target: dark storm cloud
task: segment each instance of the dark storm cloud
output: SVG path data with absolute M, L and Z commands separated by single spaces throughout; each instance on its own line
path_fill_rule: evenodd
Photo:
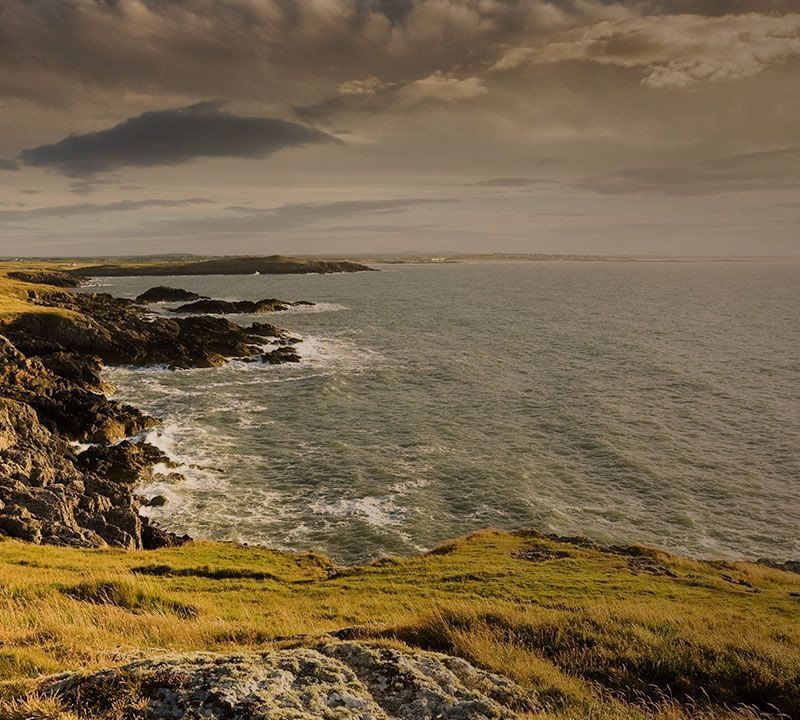
M 762 191 L 800 188 L 800 146 L 775 150 L 726 156 L 686 166 L 633 168 L 586 178 L 579 183 L 579 187 L 606 194 L 651 193 L 678 196 L 704 195 L 743 191 Z
M 277 151 L 289 147 L 325 143 L 341 143 L 336 138 L 319 130 L 283 120 L 265 117 L 245 117 L 222 111 L 218 104 L 203 102 L 185 108 L 146 112 L 105 130 L 69 136 L 58 142 L 24 150 L 19 155 L 21 161 L 27 165 L 52 169 L 69 176 L 87 176 L 131 166 L 145 167 L 178 164 L 202 157 L 264 158 Z
M 4 170 L 13 171 L 17 170 L 21 167 L 17 161 L 10 159 L 6 159 L 0 158 L 0 170 Z
M 169 200 L 157 199 L 129 200 L 106 203 L 79 203 L 64 205 L 43 207 L 22 211 L 0 211 L 0 223 L 9 221 L 32 220 L 44 218 L 64 218 L 85 215 L 97 215 L 109 213 L 133 211 L 148 208 L 179 208 L 197 205 L 214 203 L 208 198 L 185 198 L 183 199 Z

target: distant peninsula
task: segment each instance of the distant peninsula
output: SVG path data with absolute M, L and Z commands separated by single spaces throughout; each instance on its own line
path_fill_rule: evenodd
M 123 261 L 82 266 L 69 271 L 73 276 L 176 276 L 199 275 L 291 274 L 324 274 L 350 272 L 372 271 L 375 269 L 366 265 L 346 260 L 325 260 L 274 255 L 261 257 L 255 256 L 233 256 L 193 259 L 166 259 L 160 258 L 151 260 Z

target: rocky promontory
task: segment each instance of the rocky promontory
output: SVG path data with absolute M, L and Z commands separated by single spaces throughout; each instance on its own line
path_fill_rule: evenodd
M 132 662 L 115 668 L 88 674 L 69 674 L 48 680 L 39 687 L 40 695 L 56 695 L 65 707 L 96 719 L 134 717 L 146 720 L 234 719 L 261 720 L 317 720 L 323 718 L 344 720 L 514 720 L 519 712 L 538 709 L 532 694 L 503 677 L 478 669 L 463 659 L 424 651 L 410 652 L 352 642 L 327 642 L 308 647 L 253 653 L 228 654 L 198 653 L 175 654 Z
M 185 314 L 190 313 L 204 313 L 216 315 L 233 314 L 253 314 L 284 311 L 296 306 L 314 306 L 311 301 L 287 301 L 274 298 L 269 298 L 255 301 L 228 301 L 212 299 L 202 299 L 174 308 L 172 312 Z
M 0 534 L 36 543 L 93 547 L 108 545 L 144 549 L 182 542 L 184 538 L 160 531 L 138 514 L 142 503 L 136 488 L 153 478 L 153 467 L 158 464 L 170 465 L 168 457 L 141 439 L 141 433 L 159 424 L 158 420 L 107 396 L 111 389 L 102 378 L 103 365 L 162 365 L 170 368 L 215 367 L 232 358 L 274 364 L 301 360 L 288 333 L 269 324 L 255 324 L 250 330 L 222 318 L 200 315 L 173 318 L 148 316 L 135 302 L 105 294 L 64 292 L 47 283 L 59 274 L 40 271 L 16 273 L 21 282 L 43 286 L 27 289 L 27 301 L 32 311 L 4 318 L 0 325 Z M 267 343 L 279 346 L 267 351 Z
M 251 335 L 246 329 L 223 318 L 202 315 L 172 318 L 148 316 L 131 300 L 93 293 L 49 293 L 41 296 L 32 291 L 30 298 L 31 302 L 62 311 L 25 314 L 6 324 L 2 331 L 24 354 L 45 357 L 56 353 L 87 354 L 99 357 L 104 363 L 112 365 L 163 365 L 173 368 L 207 367 L 221 365 L 230 357 L 247 357 L 261 353 L 262 336 Z

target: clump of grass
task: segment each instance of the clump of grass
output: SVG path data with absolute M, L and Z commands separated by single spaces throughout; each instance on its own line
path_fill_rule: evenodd
M 4 703 L 0 702 L 0 716 L 5 720 L 80 720 L 74 713 L 67 711 L 56 698 L 40 698 L 32 696 L 21 700 L 14 700 Z
M 83 581 L 75 585 L 63 588 L 62 592 L 73 599 L 101 605 L 111 605 L 135 613 L 169 613 L 183 619 L 196 618 L 198 614 L 197 608 L 169 597 L 163 593 L 141 585 L 132 578 L 121 576 L 116 578 L 97 578 Z
M 380 636 L 390 636 L 411 645 L 465 656 L 489 668 L 510 670 L 520 680 L 541 687 L 553 706 L 560 707 L 585 697 L 575 676 L 599 685 L 635 703 L 648 698 L 660 703 L 666 697 L 694 703 L 697 697 L 707 706 L 749 706 L 796 716 L 800 711 L 800 653 L 796 645 L 788 647 L 756 632 L 733 639 L 726 636 L 726 619 L 706 619 L 704 632 L 688 632 L 686 617 L 670 619 L 629 611 L 623 603 L 589 607 L 576 611 L 543 612 L 540 608 L 512 609 L 483 609 L 461 604 L 449 605 L 421 615 L 411 623 L 371 632 Z

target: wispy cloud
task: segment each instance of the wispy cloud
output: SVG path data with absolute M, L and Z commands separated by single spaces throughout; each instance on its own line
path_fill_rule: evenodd
M 683 166 L 649 167 L 627 169 L 585 178 L 577 184 L 580 188 L 606 194 L 649 193 L 683 196 L 717 194 L 728 192 L 770 190 L 800 188 L 800 147 L 732 155 Z
M 175 200 L 157 199 L 128 200 L 106 203 L 80 203 L 34 208 L 26 210 L 12 210 L 0 211 L 0 223 L 13 221 L 14 222 L 47 218 L 64 218 L 88 215 L 101 215 L 107 213 L 114 213 L 134 211 L 149 208 L 181 208 L 195 205 L 210 204 L 213 200 L 205 198 L 184 198 Z

